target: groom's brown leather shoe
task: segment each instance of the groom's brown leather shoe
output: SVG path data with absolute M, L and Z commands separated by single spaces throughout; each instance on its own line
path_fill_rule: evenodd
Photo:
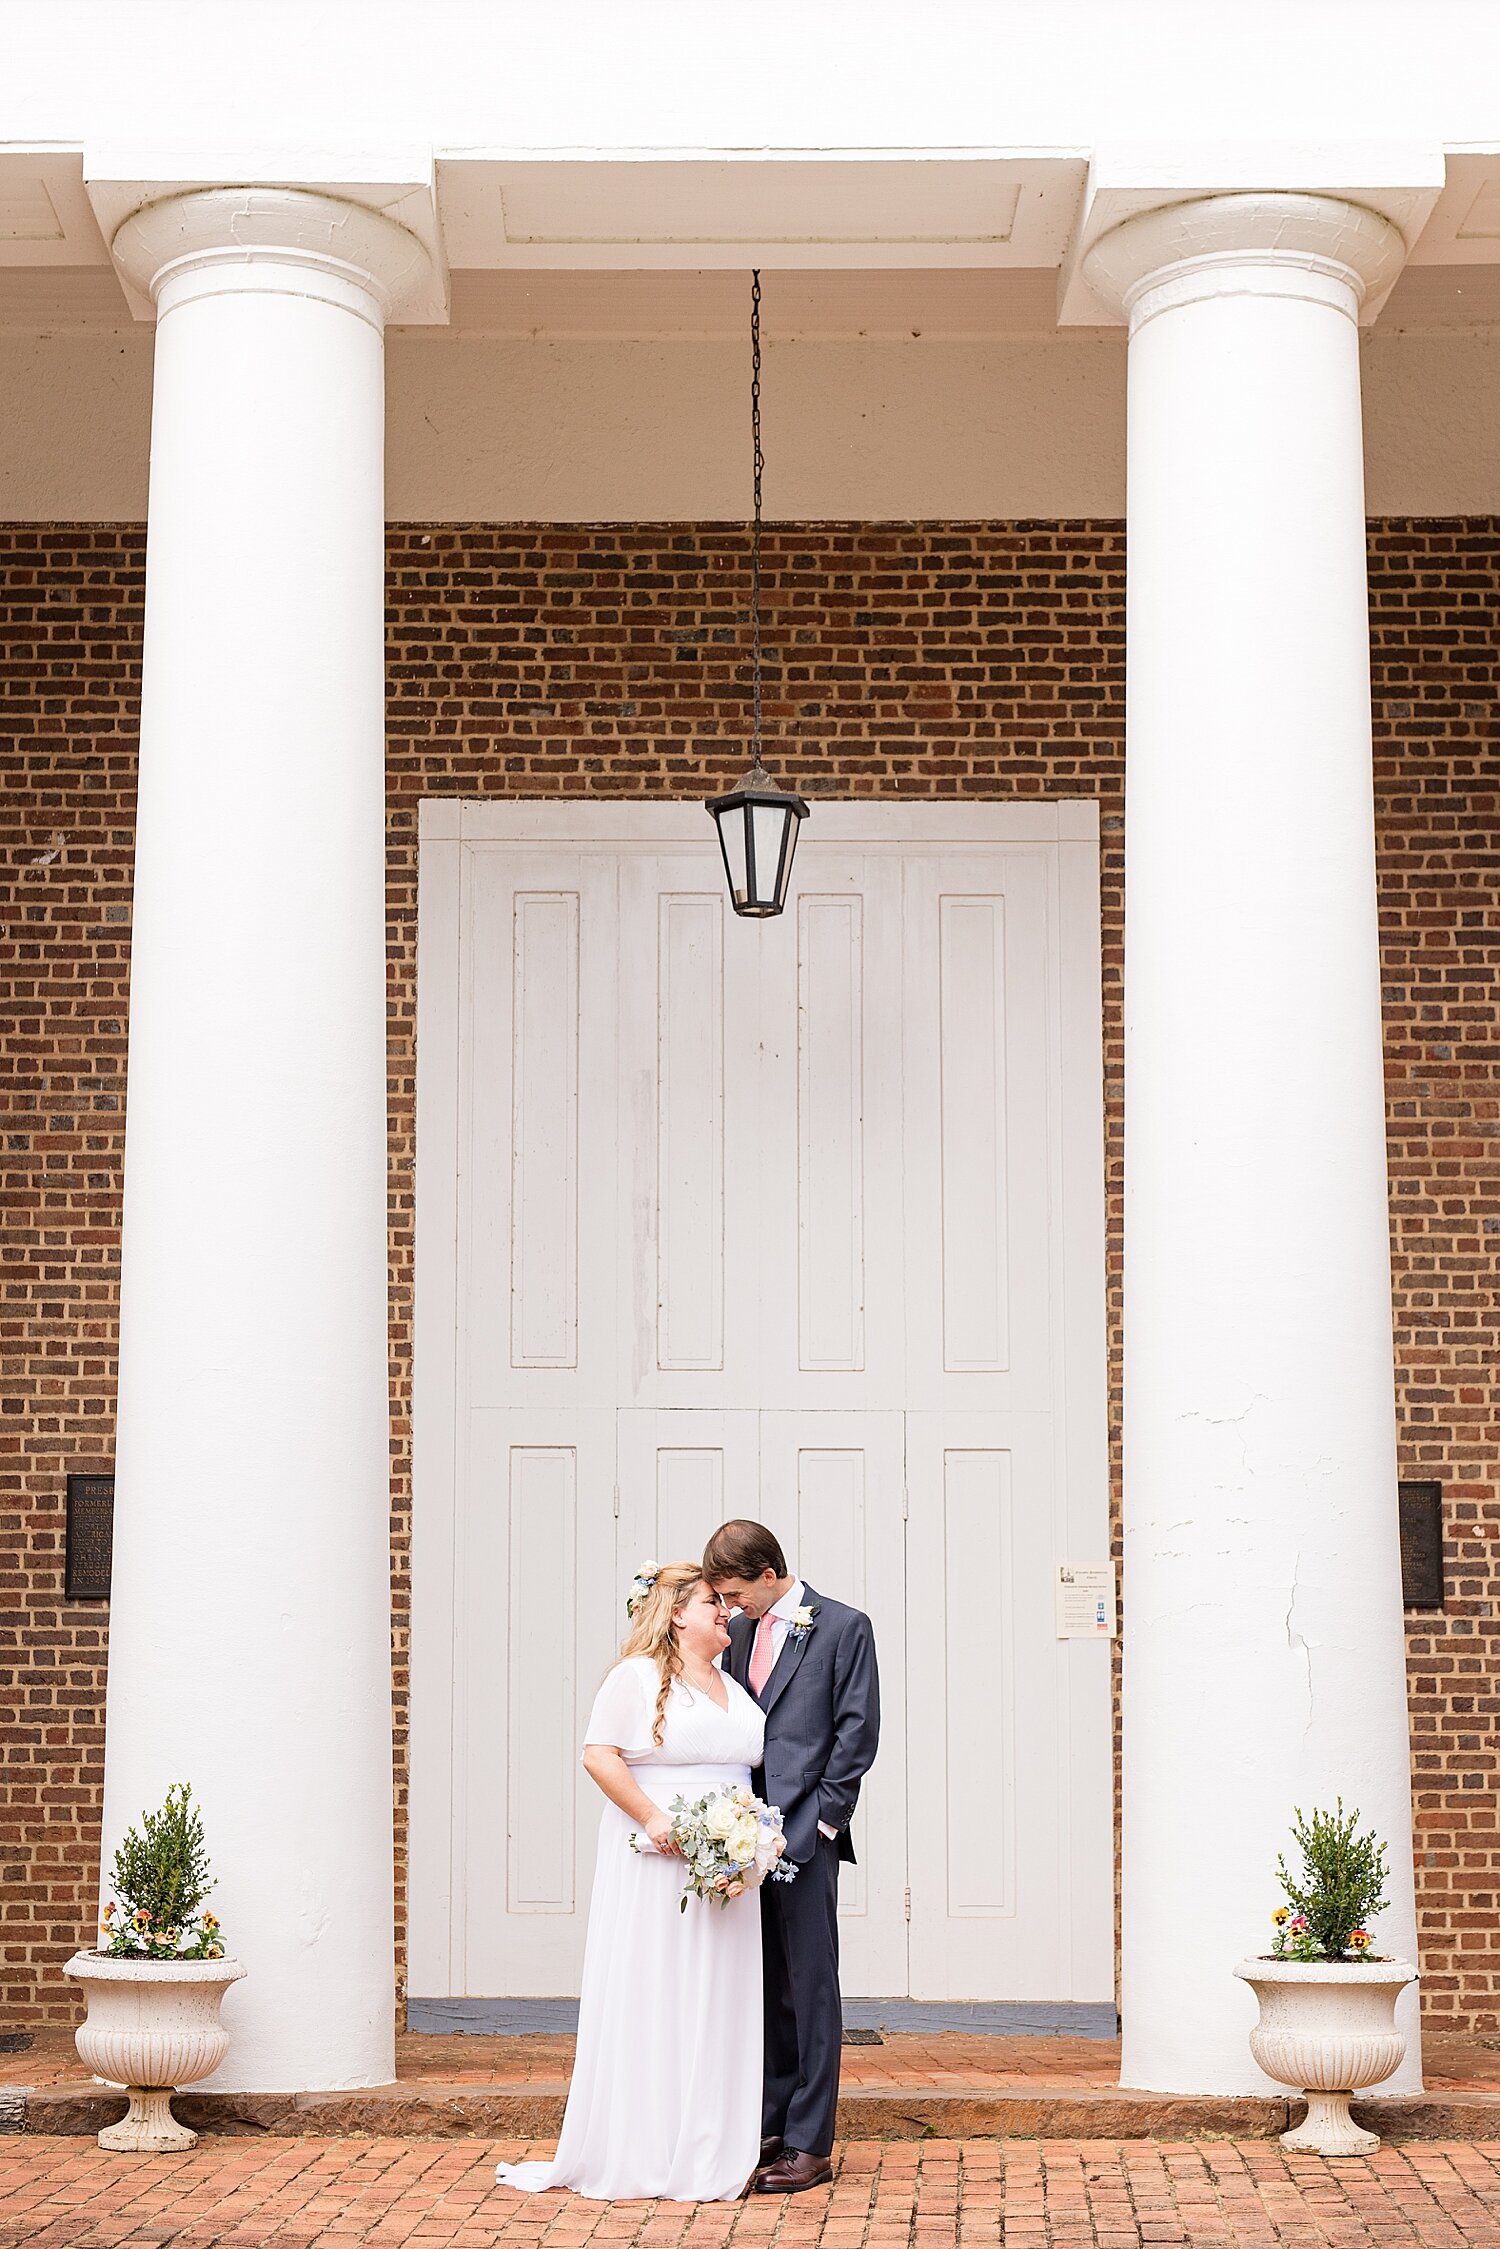
M 771 2135 L 763 2138 L 761 2143 L 758 2168 L 765 2168 L 775 2161 L 782 2154 L 784 2142 L 780 2135 Z
M 831 2158 L 787 2149 L 756 2178 L 754 2192 L 759 2193 L 797 2193 L 831 2182 L 833 2177 Z

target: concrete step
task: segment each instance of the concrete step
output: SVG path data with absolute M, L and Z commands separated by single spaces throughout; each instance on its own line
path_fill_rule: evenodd
M 890 2087 L 846 2092 L 838 2107 L 839 2137 L 849 2140 L 950 2140 L 989 2137 L 1060 2140 L 1273 2138 L 1302 2116 L 1303 2103 L 1290 2097 L 1169 2096 L 1107 2088 L 1033 2085 L 1019 2090 L 939 2091 Z M 178 2118 L 199 2132 L 282 2137 L 478 2138 L 510 2142 L 554 2139 L 561 2124 L 566 2082 L 489 2086 L 418 2081 L 359 2091 L 273 2094 L 184 2092 L 173 2101 Z M 1500 2092 L 1443 2092 L 1354 2103 L 1355 2118 L 1388 2137 L 1419 2140 L 1500 2141 Z M 77 2082 L 17 2091 L 9 2127 L 33 2134 L 92 2135 L 124 2113 L 123 2096 Z

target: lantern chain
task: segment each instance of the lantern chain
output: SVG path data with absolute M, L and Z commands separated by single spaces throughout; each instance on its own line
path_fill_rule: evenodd
M 751 314 L 751 414 L 753 481 L 752 568 L 752 683 L 753 705 L 753 766 L 761 767 L 762 722 L 762 486 L 764 462 L 761 431 L 761 340 L 760 336 L 761 280 L 759 268 L 752 271 Z

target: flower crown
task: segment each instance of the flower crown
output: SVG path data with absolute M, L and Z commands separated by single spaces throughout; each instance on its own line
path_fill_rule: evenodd
M 633 1619 L 637 1609 L 642 1605 L 656 1584 L 659 1574 L 659 1564 L 654 1560 L 648 1560 L 639 1567 L 634 1575 L 626 1602 L 627 1616 Z

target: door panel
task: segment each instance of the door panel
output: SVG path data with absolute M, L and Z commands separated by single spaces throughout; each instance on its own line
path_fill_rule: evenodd
M 760 941 L 755 1140 L 759 1182 L 756 1257 L 762 1405 L 772 1409 L 879 1410 L 902 1402 L 905 1377 L 902 1115 L 897 1095 L 903 1068 L 901 864 L 898 859 L 826 851 L 781 924 Z
M 1057 1231 L 1053 1223 L 1054 1171 L 1050 1151 L 1057 1100 L 1047 997 L 1047 868 L 1042 860 L 1008 855 L 981 860 L 952 855 L 908 863 L 904 883 L 905 970 L 904 1173 L 906 1222 L 907 1404 L 919 1409 L 1052 1410 L 1052 1339 Z
M 907 1598 L 914 1657 L 908 1669 L 911 1995 L 925 2000 L 1071 1997 L 1067 1893 L 1059 1878 L 1066 1857 L 1068 1789 L 1065 1730 L 1067 1644 L 1053 1637 L 1054 1467 L 1047 1416 L 943 1413 L 907 1416 Z
M 614 1499 L 614 1415 L 580 1408 L 561 1414 L 524 1409 L 472 1414 L 462 1552 L 456 1557 L 454 1754 L 462 1784 L 455 1789 L 455 1912 L 460 1992 L 541 1996 L 574 1988 L 593 1865 L 599 1796 L 578 1761 L 592 1699 L 618 1641 Z
M 669 858 L 635 854 L 620 862 L 618 920 L 608 939 L 618 963 L 618 1085 L 602 1111 L 614 1141 L 608 1168 L 618 1187 L 608 1221 L 617 1249 L 618 1406 L 755 1410 L 760 1402 L 758 1307 L 753 1287 L 758 1255 L 757 1144 L 758 1059 L 755 1048 L 758 971 L 755 950 L 738 942 L 745 924 L 733 924 L 711 838 L 703 851 Z
M 767 1413 L 761 1419 L 760 1518 L 776 1529 L 796 1567 L 814 1589 L 867 1610 L 875 1631 L 882 1711 L 880 1752 L 864 1784 L 852 1828 L 857 1863 L 842 1869 L 840 1880 L 841 1944 L 845 1989 L 873 1997 L 905 1994 L 908 1988 L 905 1910 L 905 1612 L 903 1553 L 904 1424 L 899 1414 Z
M 640 1561 L 700 1560 L 710 1533 L 731 1514 L 755 1516 L 758 1504 L 757 1416 L 753 1412 L 627 1411 L 617 1417 L 623 1584 Z
M 528 857 L 476 852 L 466 859 L 467 920 L 461 1017 L 468 1029 L 460 1053 L 460 1324 L 464 1386 L 470 1406 L 613 1406 L 617 1384 L 615 1278 L 616 872 L 610 863 L 578 852 Z

